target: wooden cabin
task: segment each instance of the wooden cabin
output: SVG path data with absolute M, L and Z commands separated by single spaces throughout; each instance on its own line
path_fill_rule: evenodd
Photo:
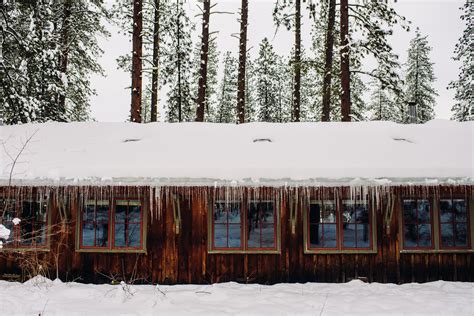
M 422 125 L 402 125 L 386 122 L 340 123 L 301 123 L 281 124 L 257 123 L 238 125 L 185 123 L 177 124 L 89 123 L 50 123 L 0 127 L 0 136 L 4 145 L 0 158 L 0 210 L 2 224 L 11 232 L 2 242 L 0 252 L 0 277 L 25 276 L 39 273 L 69 281 L 98 282 L 119 281 L 170 284 L 180 283 L 255 282 L 268 284 L 280 282 L 344 282 L 357 278 L 373 282 L 423 282 L 437 280 L 474 281 L 474 225 L 473 122 L 432 121 Z

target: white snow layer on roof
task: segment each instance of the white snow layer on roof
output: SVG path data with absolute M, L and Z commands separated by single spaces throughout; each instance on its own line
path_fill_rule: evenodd
M 434 120 L 425 124 L 413 125 L 402 125 L 391 122 L 315 123 L 252 123 L 239 125 L 204 123 L 152 123 L 146 124 L 124 123 L 56 123 L 30 124 L 0 127 L 0 138 L 4 145 L 0 150 L 1 170 L 0 182 L 4 185 L 9 182 L 12 162 L 29 136 L 34 135 L 18 159 L 12 173 L 12 183 L 18 185 L 150 185 L 155 186 L 178 185 L 355 185 L 426 184 L 473 184 L 473 140 L 474 122 L 457 122 L 442 120 Z

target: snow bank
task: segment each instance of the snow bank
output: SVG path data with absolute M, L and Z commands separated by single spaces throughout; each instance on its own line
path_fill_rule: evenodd
M 144 124 L 122 123 L 55 123 L 33 124 L 0 127 L 0 138 L 5 144 L 5 150 L 0 150 L 0 183 L 8 183 L 12 160 L 8 155 L 15 157 L 25 140 L 37 131 L 13 171 L 12 183 L 20 185 L 85 185 L 89 184 L 116 185 L 152 185 L 156 186 L 177 185 L 311 185 L 368 184 L 381 185 L 405 183 L 422 184 L 474 184 L 473 163 L 474 123 L 435 120 L 421 125 L 403 125 L 390 122 L 318 123 L 254 123 L 238 125 L 203 123 L 156 123 Z
M 399 285 L 391 284 L 368 284 L 358 281 L 354 281 L 344 284 L 309 283 L 303 284 L 281 284 L 266 286 L 256 284 L 248 285 L 233 283 L 226 283 L 210 285 L 184 285 L 166 286 L 140 285 L 126 290 L 120 285 L 96 285 L 50 281 L 46 285 L 35 281 L 23 284 L 0 281 L 0 315 L 86 315 L 90 316 L 101 315 L 265 315 L 403 315 L 452 315 L 461 316 L 474 314 L 474 283 L 469 283 L 437 281 L 432 283 Z

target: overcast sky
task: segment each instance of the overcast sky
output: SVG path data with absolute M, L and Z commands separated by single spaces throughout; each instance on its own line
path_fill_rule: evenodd
M 399 0 L 394 5 L 397 11 L 413 23 L 412 31 L 408 33 L 397 28 L 390 42 L 403 63 L 406 59 L 410 39 L 414 37 L 414 28 L 419 27 L 422 35 L 428 35 L 428 40 L 433 49 L 431 56 L 434 66 L 434 71 L 437 78 L 435 86 L 439 94 L 435 110 L 437 118 L 451 118 L 450 110 L 453 104 L 454 91 L 445 89 L 449 82 L 457 78 L 459 71 L 459 64 L 452 60 L 454 47 L 464 28 L 464 22 L 459 18 L 462 13 L 459 9 L 463 4 L 465 0 Z M 100 62 L 106 71 L 107 77 L 92 76 L 92 85 L 96 90 L 98 95 L 92 98 L 92 116 L 99 121 L 109 121 L 120 122 L 128 119 L 130 107 L 130 78 L 129 74 L 117 69 L 116 57 L 125 54 L 131 49 L 130 39 L 125 36 L 118 34 L 118 29 L 110 24 L 109 29 L 112 35 L 109 39 L 99 39 L 104 52 Z M 276 35 L 272 15 L 275 0 L 250 0 L 248 33 L 250 53 L 255 56 L 258 52 L 258 45 L 263 38 L 267 37 L 271 39 L 277 53 L 288 55 L 292 47 L 293 41 L 293 34 L 281 28 Z M 217 5 L 215 11 L 235 12 L 233 15 L 225 14 L 212 15 L 210 25 L 211 31 L 218 31 L 218 48 L 221 52 L 232 51 L 237 57 L 238 40 L 231 35 L 239 32 L 239 24 L 237 20 L 241 0 L 214 0 Z M 303 27 L 303 46 L 310 48 L 310 23 L 306 18 Z M 196 6 L 200 3 L 196 0 L 188 0 L 187 6 L 192 18 L 198 11 Z M 114 0 L 106 0 L 111 5 Z M 200 31 L 199 24 L 197 28 Z

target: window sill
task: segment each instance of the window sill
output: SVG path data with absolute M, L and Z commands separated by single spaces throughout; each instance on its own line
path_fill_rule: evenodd
M 21 248 L 12 248 L 2 247 L 4 248 L 0 249 L 0 253 L 3 252 L 50 252 L 50 248 L 45 247 L 39 248 L 33 248 L 29 247 Z
M 281 250 L 257 250 L 253 251 L 243 250 L 208 250 L 207 254 L 247 254 L 251 255 L 256 254 L 268 254 L 279 255 L 281 254 Z
M 145 254 L 148 252 L 144 249 L 97 249 L 75 249 L 75 252 L 82 253 L 141 253 Z
M 377 249 L 370 249 L 364 250 L 366 249 L 356 250 L 327 250 L 321 249 L 323 250 L 304 249 L 304 254 L 316 255 L 321 254 L 327 255 L 328 254 L 377 254 Z
M 402 254 L 430 254 L 457 253 L 474 253 L 474 249 L 450 249 L 452 250 L 446 249 L 432 249 L 430 250 L 400 250 L 401 255 Z

